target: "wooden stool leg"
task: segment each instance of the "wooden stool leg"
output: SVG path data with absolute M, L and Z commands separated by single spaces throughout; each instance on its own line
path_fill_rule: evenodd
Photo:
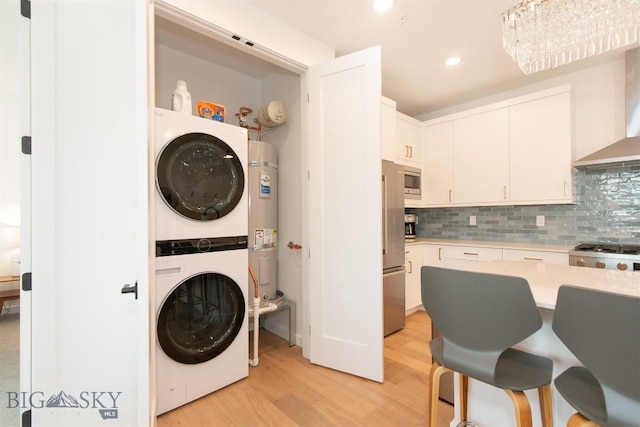
M 551 388 L 551 384 L 541 387 L 538 390 L 542 424 L 543 427 L 553 427 L 553 414 L 552 405 Z
M 459 389 L 460 411 L 461 421 L 467 421 L 468 397 L 468 386 L 469 380 L 468 376 L 459 373 L 460 379 L 459 383 L 460 391 Z
M 429 427 L 437 427 L 437 412 L 439 396 L 440 381 L 442 374 L 451 371 L 435 362 L 431 365 L 430 376 L 429 399 L 428 407 L 429 413 Z
M 530 406 L 527 398 L 523 391 L 516 391 L 504 389 L 505 393 L 510 397 L 514 405 L 516 416 L 516 425 L 519 427 L 532 427 L 532 419 Z
M 567 427 L 599 427 L 598 424 L 597 424 L 578 413 L 576 413 L 570 417 L 567 423 Z

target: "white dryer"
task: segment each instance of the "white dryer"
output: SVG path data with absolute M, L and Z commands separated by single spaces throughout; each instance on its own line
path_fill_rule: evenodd
M 190 239 L 156 243 L 156 370 L 157 414 L 161 414 L 192 401 L 248 376 L 249 339 L 247 314 L 248 290 L 247 268 L 248 260 L 247 237 L 243 236 L 212 239 Z
M 248 204 L 246 167 L 248 159 L 248 144 L 247 129 L 199 117 L 156 108 L 155 119 L 156 200 L 155 204 L 156 220 L 156 241 L 184 239 L 210 238 L 248 235 Z

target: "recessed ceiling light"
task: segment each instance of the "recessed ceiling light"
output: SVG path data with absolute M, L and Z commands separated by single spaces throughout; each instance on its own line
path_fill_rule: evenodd
M 388 11 L 393 5 L 394 4 L 394 0 L 373 0 L 373 7 L 376 11 L 381 12 Z
M 445 64 L 449 66 L 454 66 L 460 63 L 461 59 L 460 57 L 451 57 L 445 60 Z

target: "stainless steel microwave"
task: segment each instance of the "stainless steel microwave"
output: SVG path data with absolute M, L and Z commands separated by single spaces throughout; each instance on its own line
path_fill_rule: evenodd
M 421 199 L 421 169 L 408 166 L 404 166 L 404 195 L 405 199 Z

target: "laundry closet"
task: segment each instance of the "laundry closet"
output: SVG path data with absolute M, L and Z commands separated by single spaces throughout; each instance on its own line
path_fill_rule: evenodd
M 191 95 L 193 115 L 198 116 L 196 107 L 198 100 L 224 105 L 226 113 L 224 123 L 239 126 L 239 119 L 236 115 L 243 106 L 254 111 L 247 116 L 248 125 L 255 126 L 253 120 L 257 115 L 259 108 L 273 100 L 279 100 L 287 107 L 287 122 L 264 133 L 262 140 L 275 145 L 278 154 L 279 190 L 278 199 L 279 209 L 278 288 L 290 299 L 301 302 L 301 281 L 300 252 L 287 247 L 286 242 L 293 241 L 298 245 L 301 238 L 301 193 L 300 110 L 300 79 L 298 75 L 188 29 L 160 16 L 155 16 L 155 91 L 156 107 L 171 110 L 172 94 L 178 80 L 184 80 Z M 289 324 L 286 313 L 274 313 L 266 319 L 266 327 L 281 336 L 288 337 Z M 249 130 L 249 139 L 254 140 L 258 137 L 257 132 Z
M 198 100 L 225 105 L 227 124 L 239 125 L 237 114 L 244 107 L 254 111 L 246 117 L 250 126 L 260 107 L 274 100 L 282 102 L 287 110 L 287 122 L 263 134 L 262 139 L 276 146 L 278 158 L 277 288 L 297 304 L 296 339 L 311 362 L 381 381 L 383 369 L 382 322 L 382 284 L 379 275 L 382 249 L 380 236 L 370 230 L 378 230 L 380 222 L 380 95 L 381 87 L 380 48 L 373 48 L 334 60 L 333 50 L 257 11 L 225 5 L 177 0 L 156 1 L 154 30 L 155 107 L 171 109 L 171 95 L 179 80 L 185 81 L 192 98 L 194 116 Z M 289 336 L 289 317 L 285 311 L 268 316 L 266 328 L 284 338 Z M 350 219 L 362 209 L 371 212 L 355 225 Z M 256 133 L 250 130 L 249 139 L 256 139 Z

